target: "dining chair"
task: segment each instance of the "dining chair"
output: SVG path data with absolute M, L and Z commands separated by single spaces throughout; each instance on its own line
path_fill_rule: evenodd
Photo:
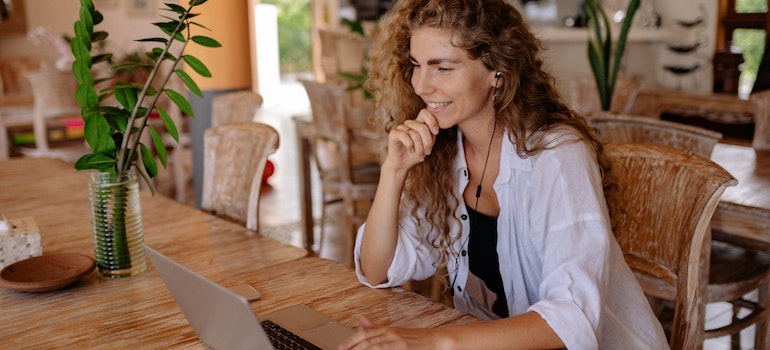
M 617 185 L 606 192 L 614 233 L 628 263 L 650 300 L 655 311 L 659 310 L 657 301 L 664 300 L 673 302 L 673 321 L 670 326 L 665 324 L 671 349 L 701 349 L 705 339 L 734 334 L 751 325 L 755 325 L 755 345 L 758 350 L 767 344 L 768 268 L 770 261 L 766 255 L 743 251 L 738 248 L 719 243 L 712 244 L 709 223 L 724 190 L 738 183 L 728 172 L 705 157 L 668 146 L 626 143 L 606 145 L 606 152 L 611 162 Z M 741 318 L 735 313 L 729 324 L 706 329 L 706 304 L 725 301 L 748 309 L 752 312 Z M 743 296 L 758 289 L 758 302 L 748 302 Z
M 357 74 L 361 74 L 366 63 L 367 53 L 369 49 L 369 44 L 366 38 L 347 29 L 339 28 L 318 28 L 317 31 L 320 44 L 320 58 L 321 74 L 318 79 L 322 82 L 344 85 L 348 85 L 352 82 L 339 73 Z
M 241 122 L 248 122 L 253 121 L 257 110 L 263 104 L 263 99 L 261 95 L 249 89 L 230 92 L 217 95 L 212 99 L 212 104 L 211 127 L 227 124 Z
M 640 116 L 635 116 L 613 113 L 606 113 L 598 112 L 587 117 L 588 121 L 598 129 L 599 136 L 613 143 L 650 143 L 666 145 L 677 148 L 690 151 L 705 157 L 709 158 L 715 146 L 722 138 L 722 134 L 712 130 L 696 126 L 653 118 Z
M 259 227 L 258 214 L 262 177 L 268 156 L 274 153 L 279 145 L 279 134 L 272 126 L 255 122 L 244 122 L 217 126 L 207 129 L 204 133 L 204 166 L 201 208 L 218 216 L 244 223 L 249 230 L 257 231 Z
M 714 147 L 722 137 L 721 133 L 700 127 L 647 117 L 631 116 L 608 113 L 598 113 L 589 117 L 589 121 L 596 127 L 601 136 L 611 143 L 629 143 L 656 144 L 668 146 L 694 153 L 710 159 Z M 709 302 L 728 300 L 735 305 L 733 309 L 733 318 L 742 311 L 741 305 L 747 305 L 749 310 L 764 312 L 756 307 L 756 303 L 748 303 L 743 299 L 744 289 L 735 287 L 735 284 L 754 283 L 758 275 L 762 276 L 760 283 L 768 284 L 766 275 L 770 274 L 770 265 L 761 262 L 768 258 L 767 254 L 757 252 L 749 246 L 742 247 L 728 235 L 721 232 L 712 232 L 709 278 L 709 288 L 716 290 L 713 294 L 720 294 L 724 297 L 712 297 Z M 743 327 L 731 327 L 721 332 L 709 332 L 709 337 L 731 334 L 733 343 L 740 344 L 740 331 Z M 752 265 L 760 270 L 752 272 Z M 758 286 L 747 290 L 758 289 Z M 664 310 L 662 305 L 659 310 Z
M 567 82 L 567 96 L 570 102 L 571 107 L 579 113 L 585 116 L 602 111 L 601 103 L 593 77 L 583 76 Z M 617 78 L 609 112 L 624 113 L 633 102 L 641 84 L 638 80 L 622 76 Z
M 36 71 L 40 70 L 42 65 L 40 59 L 25 56 L 0 58 L 0 95 L 31 93 L 31 87 L 26 76 L 26 72 Z
M 378 150 L 368 149 L 364 147 L 352 147 L 351 142 L 353 131 L 348 124 L 349 116 L 347 105 L 348 94 L 344 86 L 307 80 L 300 80 L 306 90 L 310 103 L 312 115 L 313 134 L 310 142 L 313 157 L 319 174 L 322 190 L 322 210 L 320 226 L 320 237 L 317 244 L 318 248 L 314 249 L 315 243 L 309 247 L 315 252 L 321 252 L 326 226 L 329 221 L 331 203 L 342 203 L 343 217 L 343 226 L 348 264 L 352 262 L 352 253 L 355 230 L 365 219 L 368 206 L 374 198 L 380 171 Z M 314 242 L 314 237 L 306 237 L 306 242 Z
M 59 147 L 52 147 L 49 138 L 51 128 L 65 129 L 68 120 L 81 120 L 80 109 L 75 100 L 75 92 L 77 88 L 77 83 L 72 73 L 55 70 L 28 71 L 25 75 L 30 84 L 34 102 L 32 123 L 36 148 L 32 149 L 21 148 L 21 152 L 26 156 L 59 158 L 69 162 L 74 162 L 88 150 L 86 143 L 78 138 L 72 142 L 67 142 Z

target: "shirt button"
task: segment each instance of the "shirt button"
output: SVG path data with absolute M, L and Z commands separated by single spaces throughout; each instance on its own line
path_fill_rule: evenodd
M 465 250 L 464 249 L 461 253 L 461 254 L 463 257 L 467 255 L 467 251 Z
M 461 217 L 462 220 L 467 220 L 468 216 L 466 214 L 462 214 Z
M 461 286 L 457 286 L 457 288 L 458 292 L 462 292 L 462 287 Z
M 465 174 L 463 175 L 467 177 L 467 170 L 464 170 L 463 174 Z

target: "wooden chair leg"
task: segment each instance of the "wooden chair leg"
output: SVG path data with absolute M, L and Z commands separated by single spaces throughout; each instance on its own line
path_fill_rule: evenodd
M 754 349 L 766 349 L 770 344 L 770 310 L 768 310 L 768 306 L 770 306 L 770 285 L 766 284 L 758 289 L 757 304 L 764 309 L 764 314 L 761 321 L 755 324 L 755 340 Z

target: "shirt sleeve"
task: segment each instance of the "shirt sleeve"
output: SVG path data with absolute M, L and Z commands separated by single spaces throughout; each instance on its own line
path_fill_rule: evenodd
M 539 157 L 538 164 L 533 167 L 532 182 L 533 188 L 530 215 L 533 245 L 542 253 L 542 281 L 539 287 L 539 300 L 528 309 L 543 317 L 570 349 L 597 348 L 602 301 L 608 281 L 608 253 L 610 248 L 611 232 L 604 196 L 601 177 L 594 153 L 582 141 L 562 145 L 547 151 L 548 155 Z
M 354 251 L 354 261 L 356 274 L 360 282 L 367 286 L 375 288 L 384 288 L 400 286 L 411 280 L 423 280 L 429 278 L 436 272 L 436 267 L 432 264 L 436 260 L 437 252 L 431 245 L 421 239 L 428 233 L 419 231 L 413 218 L 409 215 L 401 215 L 399 226 L 398 240 L 393 260 L 387 272 L 388 281 L 377 285 L 370 284 L 361 270 L 360 264 L 361 252 L 361 241 L 364 234 L 365 223 L 358 229 Z

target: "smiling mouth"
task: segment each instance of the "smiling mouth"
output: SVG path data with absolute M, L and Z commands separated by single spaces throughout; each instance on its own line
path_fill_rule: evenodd
M 433 109 L 435 109 L 445 107 L 451 104 L 451 102 L 443 102 L 437 103 L 439 102 L 426 102 L 427 107 Z

